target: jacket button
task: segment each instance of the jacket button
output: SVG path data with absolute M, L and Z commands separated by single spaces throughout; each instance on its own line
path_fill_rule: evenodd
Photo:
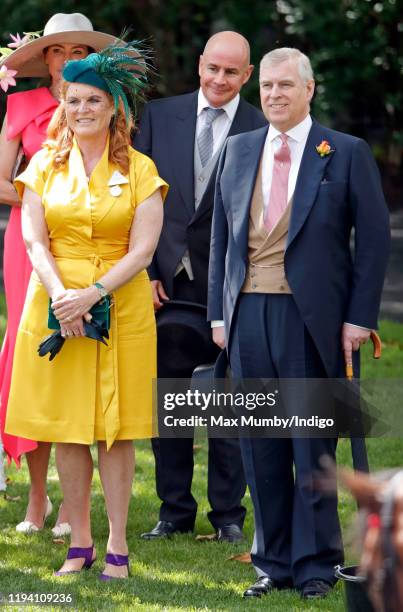
M 252 285 L 253 290 L 254 289 L 258 287 L 257 286 L 254 282 Z
M 284 285 L 280 285 L 280 290 L 284 291 L 283 290 L 285 289 Z

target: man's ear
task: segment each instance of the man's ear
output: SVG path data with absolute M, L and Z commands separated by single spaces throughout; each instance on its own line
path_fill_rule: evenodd
M 199 60 L 198 73 L 200 77 L 201 75 L 201 70 L 203 66 L 204 60 L 204 59 L 203 55 L 200 55 Z
M 315 82 L 312 78 L 307 84 L 307 89 L 309 96 L 309 101 L 311 101 L 313 97 L 315 89 Z
M 254 65 L 252 65 L 250 64 L 245 71 L 243 80 L 243 84 L 245 84 L 250 78 L 254 69 Z

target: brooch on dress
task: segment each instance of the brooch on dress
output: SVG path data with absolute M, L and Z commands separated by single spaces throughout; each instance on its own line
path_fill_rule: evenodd
M 128 179 L 118 171 L 114 171 L 108 183 L 109 191 L 112 196 L 117 197 L 121 195 L 122 189 L 120 185 L 129 183 Z

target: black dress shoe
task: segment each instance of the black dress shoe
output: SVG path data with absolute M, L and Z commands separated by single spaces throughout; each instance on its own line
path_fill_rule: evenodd
M 174 534 L 181 533 L 187 533 L 192 531 L 191 527 L 186 528 L 179 526 L 175 523 L 168 521 L 160 520 L 156 525 L 150 532 L 143 533 L 140 537 L 143 539 L 150 540 L 160 538 L 168 537 Z
M 269 593 L 275 588 L 275 584 L 271 578 L 267 576 L 263 576 L 258 578 L 256 582 L 243 592 L 243 598 L 252 597 L 260 597 Z
M 323 598 L 327 596 L 331 589 L 332 589 L 333 585 L 322 579 L 310 579 L 303 584 L 301 588 L 301 597 L 305 599 L 314 599 Z
M 241 542 L 243 539 L 243 534 L 241 528 L 236 524 L 225 524 L 217 529 L 217 541 L 221 542 L 225 542 L 234 543 Z

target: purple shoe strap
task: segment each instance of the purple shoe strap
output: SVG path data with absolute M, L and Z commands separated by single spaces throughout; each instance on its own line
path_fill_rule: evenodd
M 85 566 L 91 564 L 94 547 L 94 544 L 90 547 L 83 548 L 79 547 L 70 547 L 67 554 L 67 559 L 71 559 L 84 558 Z
M 105 562 L 112 565 L 117 566 L 121 566 L 128 565 L 129 560 L 129 556 L 127 555 L 123 555 L 117 554 L 107 553 L 105 557 Z

